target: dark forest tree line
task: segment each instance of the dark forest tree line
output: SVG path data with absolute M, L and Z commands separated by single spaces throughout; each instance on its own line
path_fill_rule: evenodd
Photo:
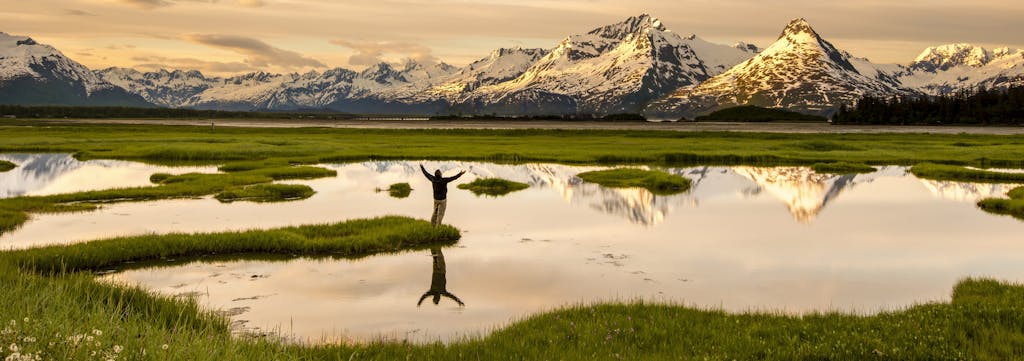
M 852 108 L 842 107 L 832 118 L 833 124 L 874 124 L 897 125 L 936 125 L 951 124 L 974 125 L 1024 125 L 1024 85 L 1000 90 L 981 89 L 973 90 L 963 90 L 950 95 L 931 97 L 902 97 L 884 98 L 865 96 Z

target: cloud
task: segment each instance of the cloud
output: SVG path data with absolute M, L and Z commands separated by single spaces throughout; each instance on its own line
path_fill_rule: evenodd
M 432 53 L 432 49 L 428 47 L 418 44 L 409 42 L 373 42 L 338 40 L 332 40 L 330 43 L 352 49 L 356 51 L 349 59 L 349 64 L 358 66 L 371 65 L 384 62 L 383 56 L 386 54 L 398 54 L 403 57 L 415 60 L 424 63 L 431 63 L 439 61 Z
M 258 70 L 251 65 L 239 62 L 225 62 L 209 61 L 191 58 L 174 58 L 159 56 L 141 56 L 139 57 L 133 57 L 132 60 L 138 62 L 132 67 L 140 70 L 149 71 L 154 71 L 162 69 L 178 69 L 199 70 L 205 73 L 240 73 Z
M 169 6 L 182 3 L 196 3 L 219 4 L 233 4 L 248 7 L 261 7 L 266 5 L 266 0 L 115 0 L 121 3 L 140 7 L 150 9 Z
M 173 4 L 171 1 L 161 0 L 118 0 L 118 2 L 126 4 L 131 5 L 137 6 L 145 8 L 154 8 L 172 5 Z
M 327 67 L 324 63 L 312 58 L 306 57 L 299 53 L 274 47 L 260 40 L 241 36 L 209 34 L 191 34 L 184 36 L 185 40 L 195 43 L 218 48 L 229 50 L 246 56 L 245 63 L 255 67 L 265 67 L 274 65 L 286 68 L 317 67 Z
M 65 9 L 63 13 L 65 14 L 63 15 L 74 16 L 96 16 L 96 14 L 89 12 L 81 10 L 75 9 Z
M 261 7 L 267 4 L 266 3 L 266 2 L 262 0 L 237 0 L 236 2 L 238 5 L 250 7 Z

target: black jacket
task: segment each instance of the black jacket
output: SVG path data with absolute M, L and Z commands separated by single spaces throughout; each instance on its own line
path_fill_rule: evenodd
M 463 172 L 451 177 L 438 177 L 431 174 L 421 165 L 420 166 L 422 173 L 432 182 L 433 196 L 435 200 L 446 200 L 447 192 L 447 184 L 452 181 L 456 180 L 464 174 Z

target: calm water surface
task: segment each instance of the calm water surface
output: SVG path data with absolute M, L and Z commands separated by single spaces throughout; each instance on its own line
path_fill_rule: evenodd
M 450 174 L 465 168 L 469 173 L 451 185 L 445 222 L 461 228 L 464 237 L 455 247 L 376 256 L 356 260 L 314 259 L 267 261 L 195 262 L 102 275 L 103 280 L 140 284 L 166 295 L 198 296 L 201 302 L 229 314 L 240 330 L 278 330 L 295 339 L 309 341 L 363 341 L 381 337 L 421 342 L 484 334 L 511 321 L 570 304 L 642 299 L 737 311 L 768 310 L 796 313 L 835 310 L 870 313 L 931 301 L 947 301 L 952 287 L 962 277 L 981 276 L 1024 282 L 1024 222 L 983 213 L 973 205 L 978 198 L 1002 195 L 1013 186 L 917 180 L 902 167 L 883 167 L 871 174 L 838 176 L 817 174 L 803 167 L 699 167 L 668 170 L 695 180 L 692 191 L 677 196 L 654 196 L 645 190 L 605 188 L 580 182 L 576 173 L 600 168 L 542 164 L 508 165 L 454 162 L 424 162 L 429 169 L 440 168 Z M 327 222 L 391 214 L 429 218 L 431 210 L 430 184 L 418 173 L 417 162 L 371 162 L 328 166 L 340 174 L 335 178 L 296 182 L 312 186 L 319 193 L 307 200 L 275 204 L 221 203 L 209 198 L 107 205 L 98 212 L 36 216 L 19 230 L 0 236 L 0 246 L 7 248 L 82 241 L 125 234 L 234 230 Z M 453 186 L 481 177 L 495 176 L 528 183 L 532 188 L 499 198 L 477 197 Z M 409 198 L 399 200 L 373 190 L 398 182 L 410 182 L 415 190 Z M 0 183 L 0 192 L 22 186 L 10 180 Z M 449 294 L 434 304 L 432 295 L 445 291 Z
M 6 198 L 29 195 L 46 195 L 115 188 L 146 186 L 152 185 L 148 178 L 155 173 L 168 173 L 177 174 L 193 172 L 201 172 L 212 173 L 217 172 L 216 167 L 171 167 L 151 165 L 135 162 L 112 160 L 100 160 L 80 161 L 75 159 L 69 154 L 0 154 L 0 159 L 12 162 L 19 166 L 11 171 L 0 173 L 0 198 Z

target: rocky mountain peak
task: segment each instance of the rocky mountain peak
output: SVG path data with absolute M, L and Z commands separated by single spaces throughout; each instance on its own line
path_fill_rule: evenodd
M 780 37 L 780 39 L 792 36 L 804 35 L 809 36 L 817 39 L 819 36 L 807 20 L 803 18 L 798 18 L 791 21 L 784 29 Z
M 993 58 L 993 54 L 982 47 L 964 43 L 958 43 L 956 44 L 949 44 L 925 49 L 915 60 L 914 66 L 920 68 L 927 68 L 931 70 L 947 70 L 954 67 L 960 66 L 981 67 L 987 64 Z
M 589 35 L 594 35 L 609 39 L 616 39 L 621 40 L 625 39 L 632 34 L 638 34 L 651 31 L 668 31 L 660 20 L 647 14 L 643 14 L 627 18 L 622 22 L 598 28 L 586 33 Z

